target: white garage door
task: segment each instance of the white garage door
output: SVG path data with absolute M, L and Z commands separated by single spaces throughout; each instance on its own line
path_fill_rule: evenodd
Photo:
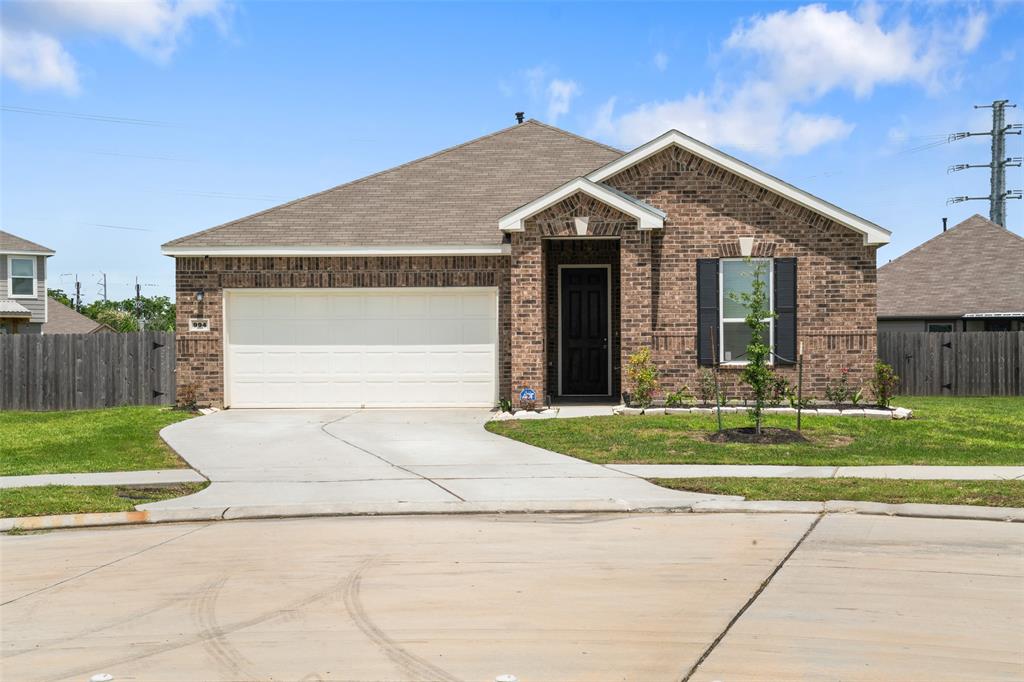
M 226 291 L 226 403 L 236 407 L 487 406 L 496 401 L 497 303 L 495 288 L 434 288 L 424 289 L 236 290 Z

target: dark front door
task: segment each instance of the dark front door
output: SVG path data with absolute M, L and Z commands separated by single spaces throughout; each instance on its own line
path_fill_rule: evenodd
M 560 395 L 609 395 L 609 312 L 608 268 L 561 268 L 560 316 L 561 375 Z

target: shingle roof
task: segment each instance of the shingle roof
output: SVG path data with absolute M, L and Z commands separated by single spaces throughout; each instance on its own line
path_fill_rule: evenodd
M 47 334 L 86 334 L 101 331 L 112 331 L 108 326 L 98 322 L 82 314 L 52 298 L 48 299 L 47 320 L 42 326 L 42 333 Z
M 32 312 L 19 303 L 15 301 L 4 299 L 0 299 L 0 316 L 16 316 L 18 317 L 31 315 Z
M 878 272 L 877 313 L 879 318 L 910 317 L 958 317 L 972 313 L 1024 312 L 1024 239 L 977 214 L 879 268 Z
M 39 252 L 45 254 L 53 254 L 53 250 L 28 240 L 7 232 L 0 230 L 0 252 L 10 252 L 14 251 L 33 252 Z
M 408 245 L 497 245 L 502 241 L 497 222 L 501 216 L 576 177 L 581 176 L 621 156 L 624 152 L 532 120 L 400 166 L 167 243 L 163 247 L 352 247 Z

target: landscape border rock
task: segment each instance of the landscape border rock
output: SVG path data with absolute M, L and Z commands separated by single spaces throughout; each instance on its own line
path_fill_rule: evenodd
M 801 411 L 803 416 L 833 416 L 901 420 L 913 418 L 913 410 L 904 407 L 886 408 L 873 407 L 840 409 L 823 407 L 808 407 Z M 651 415 L 714 414 L 717 409 L 713 407 L 681 407 L 665 408 L 661 407 L 637 408 L 620 405 L 613 408 L 613 414 L 630 416 Z M 797 409 L 789 407 L 767 407 L 764 411 L 771 414 L 778 414 L 797 415 Z M 720 407 L 722 413 L 734 413 L 747 411 L 750 407 L 729 405 Z

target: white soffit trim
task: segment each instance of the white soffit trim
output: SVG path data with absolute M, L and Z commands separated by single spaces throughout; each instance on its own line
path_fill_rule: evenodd
M 496 245 L 409 246 L 386 246 L 344 247 L 312 246 L 279 247 L 233 246 L 210 247 L 166 246 L 161 248 L 161 253 L 166 256 L 178 257 L 187 256 L 433 256 L 456 255 L 507 255 L 511 253 L 510 246 L 506 244 Z
M 865 244 L 879 245 L 889 243 L 891 232 L 874 223 L 846 211 L 831 203 L 802 190 L 725 153 L 676 130 L 671 130 L 630 152 L 613 162 L 590 173 L 586 178 L 594 182 L 600 182 L 673 145 L 677 146 L 817 213 L 864 235 Z
M 534 215 L 576 193 L 583 193 L 624 213 L 637 219 L 639 230 L 662 229 L 666 216 L 664 212 L 631 198 L 620 192 L 592 181 L 583 177 L 573 180 L 504 216 L 499 221 L 499 228 L 506 232 L 518 232 L 524 230 L 524 222 Z
M 50 257 L 55 255 L 55 251 L 12 250 L 0 249 L 0 253 L 4 255 L 27 256 L 41 256 Z

